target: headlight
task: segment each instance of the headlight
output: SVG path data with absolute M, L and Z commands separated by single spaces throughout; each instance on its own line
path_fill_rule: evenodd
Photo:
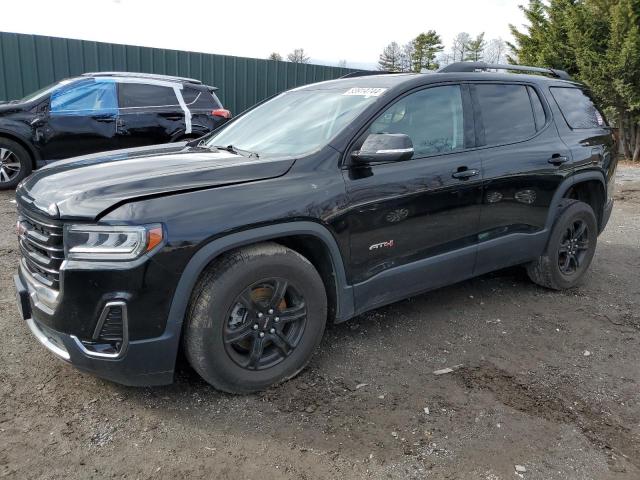
M 136 226 L 78 225 L 69 225 L 64 228 L 64 245 L 67 258 L 77 260 L 132 260 L 151 250 L 161 243 L 163 236 L 163 230 L 161 225 L 155 224 L 154 225 Z

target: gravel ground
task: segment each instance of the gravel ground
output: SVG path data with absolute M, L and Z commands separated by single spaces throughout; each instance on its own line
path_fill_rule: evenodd
M 569 292 L 549 292 L 530 283 L 521 269 L 508 269 L 422 295 L 372 312 L 330 329 L 309 368 L 294 380 L 256 396 L 231 396 L 214 391 L 185 366 L 180 369 L 175 385 L 160 388 L 127 388 L 86 375 L 53 358 L 31 337 L 14 304 L 12 277 L 18 257 L 13 228 L 15 217 L 12 193 L 0 193 L 0 364 L 0 478 L 274 478 L 328 479 L 341 478 L 552 479 L 640 479 L 640 169 L 620 168 L 616 206 L 608 228 L 601 237 L 590 274 L 581 287 Z M 432 371 L 461 364 L 454 372 L 437 376 Z

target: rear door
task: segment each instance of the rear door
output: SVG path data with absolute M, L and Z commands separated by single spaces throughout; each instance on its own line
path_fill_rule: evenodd
M 118 87 L 119 110 L 117 134 L 120 148 L 126 148 L 166 143 L 183 134 L 186 130 L 185 113 L 176 95 L 173 85 L 167 82 L 145 83 L 119 80 Z
M 460 85 L 445 85 L 426 88 L 404 96 L 379 115 L 361 138 L 362 142 L 368 133 L 404 133 L 412 139 L 415 152 L 413 158 L 406 161 L 365 165 L 351 165 L 345 171 L 345 179 L 350 202 L 354 207 L 348 218 L 351 248 L 351 277 L 356 286 L 356 307 L 380 305 L 417 292 L 453 282 L 471 275 L 475 258 L 481 195 L 481 168 L 479 154 L 468 150 L 473 139 L 473 120 L 466 89 Z
M 480 149 L 484 175 L 482 209 L 480 219 L 479 250 L 475 274 L 526 261 L 539 255 L 546 237 L 543 233 L 551 200 L 558 186 L 571 171 L 570 152 L 560 138 L 552 120 L 551 110 L 536 86 L 522 83 L 478 83 L 470 85 L 476 116 L 478 144 L 484 146 Z
M 118 148 L 116 137 L 117 100 L 115 83 L 111 79 L 99 80 L 90 78 L 65 86 L 53 92 L 50 99 L 49 108 L 43 124 L 39 129 L 39 139 L 43 160 L 49 160 L 61 159 Z

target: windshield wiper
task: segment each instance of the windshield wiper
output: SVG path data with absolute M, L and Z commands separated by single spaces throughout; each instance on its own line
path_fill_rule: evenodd
M 259 154 L 255 152 L 250 151 L 237 148 L 232 145 L 225 146 L 215 145 L 208 148 L 214 148 L 218 150 L 223 150 L 229 152 L 233 154 L 240 155 L 250 158 L 252 157 L 259 158 Z

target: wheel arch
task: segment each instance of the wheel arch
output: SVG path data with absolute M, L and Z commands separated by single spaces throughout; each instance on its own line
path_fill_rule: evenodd
M 202 273 L 209 264 L 223 254 L 238 248 L 267 241 L 273 241 L 293 249 L 304 255 L 319 271 L 326 285 L 332 286 L 335 293 L 329 293 L 329 301 L 333 296 L 335 303 L 333 315 L 337 323 L 351 318 L 354 313 L 353 288 L 348 285 L 344 265 L 337 242 L 327 228 L 320 224 L 312 221 L 298 221 L 271 225 L 237 232 L 214 240 L 200 248 L 189 261 L 181 276 L 173 296 L 164 334 L 175 337 L 175 355 L 178 351 L 184 319 L 193 290 Z M 311 252 L 320 245 L 324 250 Z M 327 271 L 328 266 L 327 261 L 331 263 L 331 272 Z M 326 275 L 331 277 L 328 281 Z
M 0 138 L 5 138 L 15 142 L 22 146 L 26 150 L 30 157 L 32 163 L 32 167 L 34 170 L 37 166 L 37 161 L 40 157 L 38 153 L 30 142 L 15 133 L 0 129 Z
M 602 195 L 602 205 L 597 205 L 594 211 L 598 220 L 598 225 L 602 221 L 603 215 L 604 202 L 606 199 L 606 186 L 604 176 L 601 172 L 592 171 L 590 172 L 584 172 L 573 175 L 564 180 L 557 189 L 552 199 L 546 221 L 545 228 L 550 232 L 556 219 L 561 212 L 560 208 L 562 200 L 567 198 L 571 198 L 572 191 L 575 192 L 585 188 L 596 188 L 601 189 Z M 597 199 L 592 200 L 597 202 Z M 590 204 L 593 208 L 594 205 Z

